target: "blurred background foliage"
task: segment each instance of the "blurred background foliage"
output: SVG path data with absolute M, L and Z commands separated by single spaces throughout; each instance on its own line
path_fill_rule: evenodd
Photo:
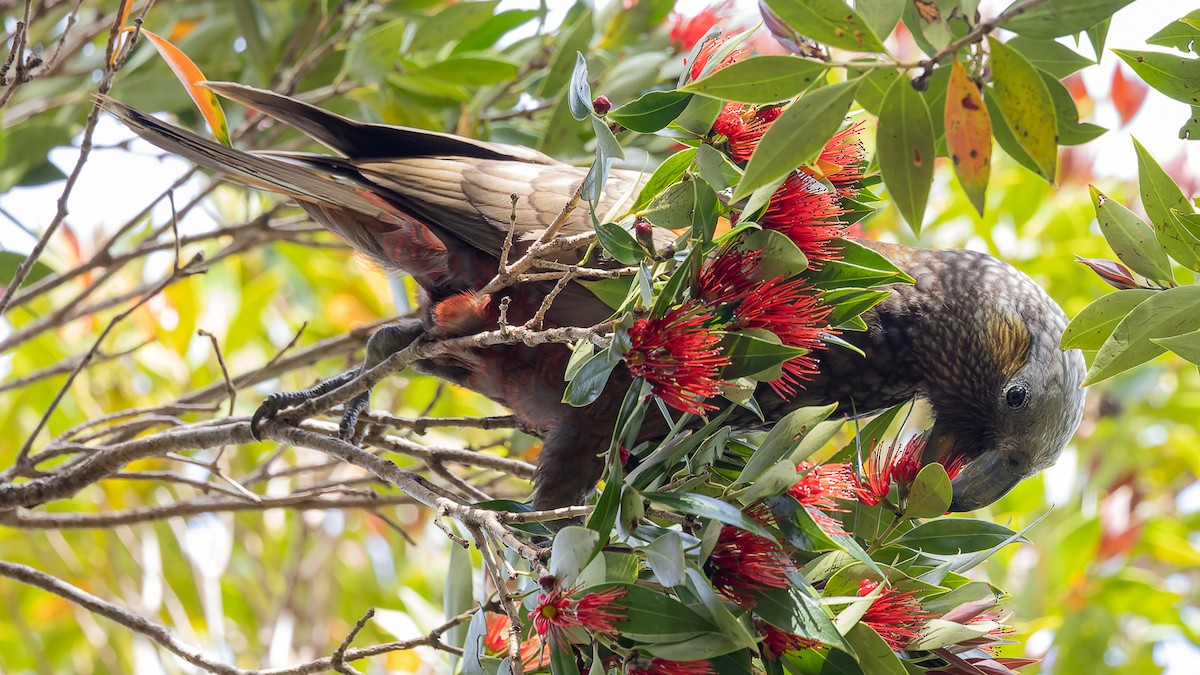
M 562 158 L 591 161 L 590 129 L 570 118 L 562 92 L 579 49 L 588 56 L 594 91 L 619 105 L 680 73 L 688 47 L 723 13 L 725 27 L 748 24 L 731 6 L 689 24 L 696 11 L 673 15 L 674 0 L 516 3 L 403 0 L 398 2 L 258 1 L 155 2 L 144 24 L 191 55 L 208 77 L 312 93 L 321 104 L 355 118 L 431 128 L 535 146 Z M 1171 663 L 1200 664 L 1200 437 L 1200 379 L 1194 366 L 1164 357 L 1092 388 L 1083 425 L 1057 467 L 1027 481 L 980 516 L 1018 529 L 1047 513 L 1024 546 L 1005 548 L 981 570 L 1013 595 L 1008 604 L 1024 654 L 1045 659 L 1029 673 L 1151 673 Z M 331 653 L 368 605 L 385 610 L 363 632 L 364 642 L 417 636 L 439 623 L 450 545 L 425 511 L 404 504 L 376 508 L 317 510 L 260 508 L 92 528 L 20 527 L 0 521 L 0 559 L 29 564 L 172 627 L 183 639 L 245 666 L 279 666 Z M 79 374 L 38 441 L 116 411 L 171 403 L 205 386 L 220 395 L 224 375 L 204 330 L 214 336 L 230 373 L 253 371 L 289 344 L 302 324 L 297 350 L 374 323 L 412 302 L 411 289 L 385 277 L 298 217 L 298 209 L 197 175 L 174 192 L 184 261 L 201 250 L 210 262 L 205 273 L 178 280 L 114 328 L 101 344 L 102 359 Z M 163 199 L 137 214 L 186 168 L 100 120 L 95 156 L 83 170 L 68 216 L 33 277 L 84 271 L 8 312 L 0 333 L 7 344 L 0 357 L 0 466 L 8 467 L 65 381 L 60 368 L 86 351 L 139 288 L 172 273 L 171 206 Z M 1136 183 L 1094 177 L 1087 147 L 1064 149 L 1056 188 L 1004 156 L 996 158 L 986 216 L 979 218 L 941 164 L 920 239 L 888 208 L 863 223 L 866 236 L 944 247 L 970 246 L 991 252 L 1029 273 L 1072 315 L 1109 288 L 1073 258 L 1111 258 L 1088 201 L 1088 182 L 1137 210 Z M 16 89 L 2 116 L 0 178 L 0 279 L 6 279 L 43 228 L 76 158 L 116 0 L 85 0 L 62 56 L 48 72 Z M 180 672 L 180 663 L 125 630 L 55 596 L 6 580 L 0 582 L 0 670 L 15 673 Z M 232 490 L 200 465 L 183 469 L 190 482 L 157 480 L 168 459 L 136 462 L 122 479 L 107 480 L 40 511 L 98 514 L 176 502 Z M 164 62 L 143 43 L 116 75 L 113 97 L 197 128 L 204 124 Z M 503 414 L 482 397 L 407 373 L 378 388 L 374 406 L 402 416 Z M 1081 79 L 1070 87 L 1082 111 L 1115 110 L 1122 125 L 1135 115 L 1159 117 L 1133 73 L 1117 70 L 1107 93 L 1091 95 Z M 258 386 L 257 393 L 299 388 L 355 364 L 362 332 L 306 367 Z M 44 58 L 54 50 L 73 2 L 38 1 L 29 44 Z M 417 649 L 373 660 L 374 672 L 444 672 L 445 656 Z M 265 442 L 199 460 L 245 476 L 281 450 Z M 266 138 L 229 109 L 236 141 L 245 147 L 301 147 L 299 137 Z M 673 144 L 645 135 L 627 144 L 627 166 L 652 166 Z M 513 433 L 441 430 L 426 436 L 487 449 Z M 327 483 L 365 481 L 357 472 L 331 462 L 314 474 Z M 26 4 L 0 0 L 7 44 Z M 290 448 L 277 461 L 298 465 L 320 463 L 325 457 Z M 1183 166 L 1158 157 L 1191 196 L 1196 183 Z M 266 494 L 292 493 L 287 474 L 271 477 Z M 518 437 L 510 450 L 533 458 L 537 447 Z M 241 396 L 234 410 L 246 415 L 260 399 Z M 899 33 L 897 49 L 913 49 Z M 774 48 L 760 35 L 755 47 Z

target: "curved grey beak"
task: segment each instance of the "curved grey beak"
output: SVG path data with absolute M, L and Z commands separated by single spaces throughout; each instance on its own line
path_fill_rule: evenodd
M 922 465 L 938 462 L 947 467 L 957 457 L 962 456 L 967 463 L 951 481 L 953 492 L 950 511 L 955 512 L 969 511 L 989 505 L 1000 499 L 1017 485 L 1024 476 L 1019 474 L 1014 474 L 1004 466 L 1003 458 L 999 448 L 992 444 L 980 444 L 959 441 L 952 433 L 935 424 L 922 456 Z

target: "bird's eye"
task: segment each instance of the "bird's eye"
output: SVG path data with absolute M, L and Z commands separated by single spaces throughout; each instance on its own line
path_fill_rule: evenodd
M 1006 403 L 1010 408 L 1017 409 L 1023 408 L 1028 403 L 1029 394 L 1027 386 L 1023 383 L 1018 383 L 1009 387 L 1005 393 L 1005 399 Z

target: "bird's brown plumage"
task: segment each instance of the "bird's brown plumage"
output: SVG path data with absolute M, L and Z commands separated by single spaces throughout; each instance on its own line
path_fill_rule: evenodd
M 518 283 L 489 298 L 475 295 L 497 271 L 500 250 L 515 214 L 516 255 L 520 255 L 561 212 L 587 173 L 530 149 L 405 128 L 358 123 L 276 93 L 228 83 L 210 83 L 215 92 L 254 107 L 312 136 L 341 155 L 247 153 L 220 145 L 111 100 L 105 104 L 132 129 L 152 143 L 249 184 L 290 195 L 317 220 L 383 266 L 413 275 L 426 295 L 422 320 L 402 324 L 376 343 L 376 351 L 400 348 L 425 333 L 456 334 L 495 327 L 499 297 L 510 297 L 509 319 L 519 323 L 533 314 L 551 288 L 548 283 Z M 770 421 L 799 406 L 838 402 L 846 413 L 869 414 L 918 394 L 931 402 L 936 419 L 925 461 L 947 461 L 953 453 L 965 455 L 970 464 L 954 482 L 954 508 L 961 511 L 993 502 L 1019 481 L 1053 462 L 1079 422 L 1082 405 L 1083 358 L 1056 347 L 1066 321 L 1056 304 L 1026 276 L 988 255 L 966 251 L 938 251 L 864 241 L 915 278 L 915 284 L 894 286 L 891 296 L 863 316 L 870 330 L 844 336 L 867 354 L 837 348 L 821 353 L 819 375 L 801 392 L 784 400 L 764 385 L 755 393 Z M 538 508 L 575 504 L 595 484 L 629 374 L 619 367 L 601 398 L 586 408 L 574 408 L 562 403 L 566 347 L 507 345 L 450 354 L 419 366 L 510 407 L 526 429 L 545 438 L 536 478 Z M 547 315 L 548 325 L 592 326 L 610 316 L 609 308 L 578 284 L 570 284 Z M 614 170 L 598 209 L 601 213 L 629 196 L 643 180 L 639 173 Z M 563 236 L 591 231 L 590 219 L 582 208 L 565 223 Z M 760 421 L 743 410 L 730 419 L 736 426 L 755 427 Z M 647 438 L 663 431 L 650 422 L 642 432 Z M 578 262 L 579 252 L 564 252 L 562 262 Z

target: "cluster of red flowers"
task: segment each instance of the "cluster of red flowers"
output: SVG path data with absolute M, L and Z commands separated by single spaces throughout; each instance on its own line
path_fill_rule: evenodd
M 726 525 L 721 530 L 716 544 L 708 560 L 711 581 L 715 589 L 730 600 L 744 607 L 752 607 L 756 602 L 751 592 L 772 589 L 787 589 L 790 583 L 785 575 L 796 570 L 790 556 L 779 545 L 767 538 L 739 528 Z
M 914 597 L 915 591 L 901 592 L 886 586 L 879 596 L 875 598 L 861 620 L 877 632 L 893 650 L 902 650 L 913 640 L 919 636 L 919 631 L 931 617 Z M 860 582 L 858 594 L 866 597 L 879 586 L 879 582 L 865 579 Z
M 560 584 L 539 594 L 537 602 L 529 615 L 539 636 L 545 637 L 551 632 L 573 627 L 581 627 L 594 634 L 614 635 L 618 632 L 614 622 L 626 618 L 612 604 L 625 596 L 625 590 L 618 585 L 599 592 L 590 592 L 576 600 L 571 597 L 578 589 L 565 587 Z
M 730 362 L 720 349 L 721 336 L 710 327 L 716 317 L 697 303 L 689 303 L 669 310 L 662 318 L 638 319 L 629 330 L 631 346 L 624 356 L 626 366 L 633 375 L 646 378 L 652 384 L 652 392 L 666 403 L 680 411 L 700 415 L 716 407 L 705 401 L 720 393 L 722 380 L 718 370 Z
M 912 484 L 921 467 L 921 457 L 928 439 L 926 435 L 922 434 L 911 437 L 903 446 L 894 443 L 885 448 L 877 447 L 872 451 L 864 462 L 863 473 L 864 482 L 859 495 L 861 501 L 869 505 L 877 505 L 887 497 L 892 482 L 896 483 L 902 491 Z M 955 478 L 965 465 L 965 456 L 957 455 L 944 468 L 951 479 Z
M 486 618 L 486 632 L 483 639 L 484 648 L 494 654 L 507 655 L 509 648 L 509 632 L 511 628 L 511 621 L 508 615 L 489 613 Z M 520 657 L 525 667 L 533 669 L 549 665 L 549 657 L 540 640 L 536 637 L 531 637 L 520 644 Z
M 808 510 L 817 524 L 827 533 L 837 535 L 847 534 L 836 520 L 826 512 L 833 511 L 845 512 L 838 501 L 853 501 L 861 499 L 863 492 L 853 468 L 847 463 L 829 463 L 815 466 L 807 462 L 802 462 L 797 466 L 797 470 L 805 473 L 797 482 L 788 489 L 787 494 Z

